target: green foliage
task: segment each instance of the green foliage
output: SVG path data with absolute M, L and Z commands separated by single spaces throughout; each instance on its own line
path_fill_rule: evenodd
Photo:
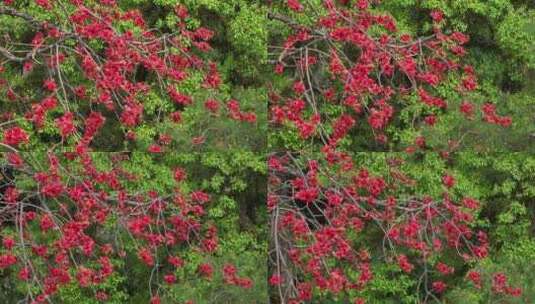
M 415 279 L 401 273 L 396 264 L 385 264 L 382 260 L 381 262 L 373 263 L 372 268 L 374 272 L 374 277 L 369 286 L 365 291 L 355 293 L 355 296 L 365 299 L 367 303 L 377 304 L 382 303 L 397 303 L 410 304 L 419 302 L 417 296 L 414 292 L 417 282 Z
M 109 296 L 105 303 L 115 304 L 124 303 L 128 300 L 128 296 L 125 292 L 123 286 L 127 278 L 117 273 L 113 273 L 103 284 L 99 285 L 99 289 L 95 290 L 89 287 L 85 288 L 80 287 L 77 283 L 71 283 L 61 288 L 57 296 L 57 300 L 66 304 L 97 304 L 102 302 L 95 299 L 94 292 L 104 292 Z M 123 263 L 118 261 L 114 265 L 119 266 Z
M 535 68 L 535 12 L 522 9 L 509 11 L 501 23 L 497 26 L 497 40 L 501 47 L 513 58 L 522 62 L 525 62 L 527 68 Z
M 144 115 L 158 122 L 136 127 L 137 143 L 126 142 L 119 124 L 108 123 L 94 144 L 98 151 L 114 151 L 139 149 L 143 151 L 162 133 L 170 134 L 175 142 L 164 154 L 130 153 L 123 169 L 138 176 L 138 181 L 124 184 L 127 190 L 167 192 L 176 187 L 171 169 L 184 166 L 191 175 L 179 188 L 185 193 L 200 188 L 213 195 L 206 217 L 216 224 L 221 234 L 219 252 L 212 261 L 218 269 L 226 263 L 236 264 L 240 275 L 249 277 L 256 283 L 247 291 L 223 284 L 219 271 L 211 281 L 193 277 L 197 266 L 204 261 L 195 252 L 180 252 L 188 263 L 185 269 L 177 270 L 179 284 L 166 287 L 171 293 L 164 303 L 191 299 L 199 303 L 267 303 L 266 264 L 267 240 L 267 213 L 265 205 L 266 152 L 283 148 L 296 150 L 316 146 L 318 142 L 302 142 L 296 130 L 282 131 L 268 127 L 267 100 L 268 84 L 278 88 L 288 86 L 288 78 L 274 75 L 269 64 L 269 46 L 280 41 L 286 30 L 277 22 L 267 19 L 268 10 L 290 14 L 281 0 L 268 7 L 263 1 L 245 0 L 118 0 L 121 7 L 140 9 L 151 25 L 164 32 L 175 27 L 176 20 L 171 9 L 178 4 L 184 4 L 190 9 L 189 28 L 204 26 L 214 31 L 213 51 L 201 55 L 218 63 L 223 79 L 223 90 L 215 96 L 199 89 L 202 78 L 193 77 L 179 86 L 180 92 L 194 93 L 195 105 L 183 111 L 183 123 L 175 124 L 158 114 L 175 107 L 169 99 L 153 90 L 143 97 Z M 421 195 L 440 196 L 444 189 L 441 183 L 442 174 L 447 171 L 458 180 L 453 192 L 455 199 L 470 195 L 482 202 L 482 209 L 477 215 L 477 226 L 489 232 L 492 240 L 490 258 L 474 266 L 489 278 L 493 272 L 506 270 L 511 282 L 523 286 L 524 295 L 515 303 L 532 303 L 535 298 L 535 237 L 533 232 L 535 213 L 535 157 L 530 153 L 535 151 L 535 12 L 532 1 L 492 0 L 392 0 L 383 2 L 381 8 L 395 16 L 402 31 L 415 35 L 428 34 L 432 28 L 428 16 L 431 9 L 443 9 L 447 19 L 447 27 L 468 32 L 471 36 L 468 59 L 475 67 L 480 80 L 478 91 L 470 98 L 480 103 L 489 101 L 498 105 L 498 111 L 515 118 L 509 130 L 482 124 L 479 117 L 469 121 L 455 111 L 450 111 L 440 119 L 434 129 L 417 130 L 423 123 L 413 119 L 422 113 L 431 114 L 435 111 L 421 104 L 414 95 L 399 101 L 405 106 L 397 121 L 387 131 L 391 141 L 386 148 L 377 146 L 369 136 L 355 132 L 351 139 L 340 144 L 344 150 L 356 156 L 356 168 L 367 167 L 373 174 L 388 175 L 387 159 L 397 157 L 406 161 L 398 169 L 417 182 L 415 187 L 398 183 L 394 193 L 400 196 Z M 418 296 L 414 291 L 418 278 L 403 274 L 393 265 L 373 260 L 374 278 L 366 289 L 343 298 L 328 295 L 324 303 L 347 303 L 355 297 L 362 297 L 369 303 L 417 303 Z M 130 252 L 124 260 L 114 260 L 113 264 L 128 269 L 114 274 L 101 288 L 110 296 L 109 303 L 146 303 L 149 298 L 148 286 L 140 286 L 135 280 L 145 275 L 145 268 L 134 255 L 138 246 L 125 235 L 118 235 Z M 202 108 L 206 98 L 216 98 L 224 105 L 229 99 L 238 99 L 244 111 L 253 110 L 259 115 L 256 125 L 242 124 L 226 119 L 211 119 Z M 444 297 L 445 303 L 486 303 L 500 300 L 487 289 L 478 290 L 464 280 L 465 270 L 460 268 L 449 283 L 452 288 Z M 448 138 L 461 138 L 460 151 L 446 161 L 428 150 L 407 157 L 398 153 L 374 153 L 362 151 L 394 151 L 413 142 L 418 135 L 424 135 L 433 146 L 446 148 Z M 43 129 L 32 134 L 30 146 L 38 163 L 44 163 L 45 155 L 37 153 L 50 148 L 42 143 L 59 135 L 53 123 L 58 113 L 48 113 Z M 43 71 L 37 70 L 22 76 L 19 65 L 13 65 L 2 74 L 16 88 L 41 86 Z M 69 284 L 61 289 L 57 301 L 63 303 L 96 303 L 93 289 Z M 33 32 L 15 18 L 0 15 L 0 28 L 10 30 L 13 40 L 30 40 Z M 0 298 L 7 303 L 15 302 L 14 292 L 23 294 L 28 286 L 7 281 L 5 271 L 0 273 Z M 453 97 L 458 79 L 450 79 L 439 88 L 440 95 L 448 99 L 450 108 L 457 108 L 462 100 Z M 96 165 L 100 170 L 111 169 L 110 153 L 93 153 Z M 62 22 L 49 13 L 29 1 L 29 12 L 40 18 Z M 68 60 L 59 67 L 70 78 L 81 82 L 75 71 L 76 62 Z M 10 110 L 18 106 L 7 101 L 3 91 L 0 95 L 0 109 Z M 21 190 L 34 187 L 36 182 L 28 178 L 16 181 Z M 207 137 L 204 145 L 192 146 L 191 138 L 200 135 Z M 31 134 L 32 126 L 19 116 L 18 124 Z M 333 114 L 339 111 L 336 105 L 327 105 L 321 112 Z M 375 239 L 372 231 L 355 239 L 364 242 Z M 132 29 L 131 23 L 125 22 L 120 29 Z M 119 225 L 111 216 L 106 225 Z M 319 7 L 321 0 L 306 3 Z M 303 16 L 301 21 L 309 22 L 310 16 Z M 38 231 L 35 224 L 28 229 Z M 13 233 L 8 228 L 1 233 Z

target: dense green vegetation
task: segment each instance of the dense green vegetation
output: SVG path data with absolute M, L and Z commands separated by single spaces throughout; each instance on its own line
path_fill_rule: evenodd
M 233 263 L 241 274 L 252 279 L 254 287 L 246 289 L 224 284 L 219 272 L 209 281 L 192 275 L 204 260 L 199 252 L 183 250 L 183 257 L 188 266 L 177 271 L 178 283 L 167 287 L 161 303 L 185 303 L 188 299 L 198 303 L 268 303 L 273 292 L 268 283 L 267 255 L 269 238 L 269 213 L 266 206 L 268 175 L 266 156 L 273 151 L 309 149 L 313 144 L 300 140 L 297 132 L 270 127 L 268 113 L 271 93 L 292 84 L 288 78 L 273 72 L 276 50 L 273 46 L 280 45 L 288 29 L 279 22 L 269 17 L 270 13 L 293 15 L 284 1 L 224 0 L 117 0 L 122 9 L 137 8 L 145 17 L 148 24 L 164 33 L 171 31 L 176 22 L 172 7 L 185 3 L 192 15 L 186 21 L 191 28 L 202 26 L 214 31 L 210 52 L 201 54 L 206 60 L 216 62 L 222 78 L 221 90 L 216 93 L 220 100 L 238 99 L 243 110 L 256 112 L 258 120 L 251 124 L 207 117 L 201 102 L 183 111 L 183 123 L 175 124 L 159 117 L 159 110 L 174 107 L 170 100 L 152 91 L 143 97 L 146 120 L 134 128 L 137 138 L 135 143 L 126 139 L 123 126 L 111 118 L 91 145 L 91 154 L 101 171 L 112 169 L 112 155 L 127 155 L 122 167 L 140 178 L 125 187 L 129 190 L 167 192 L 175 188 L 171 167 L 183 167 L 190 178 L 181 186 L 183 190 L 202 189 L 213 197 L 207 212 L 207 221 L 216 225 L 219 232 L 219 246 L 211 261 L 219 269 L 226 263 Z M 471 99 L 476 101 L 495 103 L 499 112 L 513 117 L 512 127 L 506 128 L 484 124 L 479 119 L 467 120 L 457 111 L 451 111 L 441 116 L 433 129 L 414 124 L 414 117 L 427 110 L 416 100 L 403 109 L 386 131 L 392 141 L 385 145 L 378 145 L 367 131 L 357 130 L 342 147 L 356 159 L 355 167 L 366 167 L 374 173 L 386 175 L 390 172 L 389 159 L 399 158 L 405 161 L 398 169 L 417 183 L 396 189 L 400 195 L 417 194 L 440 197 L 443 190 L 441 182 L 443 172 L 449 172 L 458 181 L 453 191 L 458 197 L 471 196 L 483 204 L 476 215 L 475 227 L 489 233 L 490 252 L 487 258 L 471 266 L 482 272 L 484 283 L 480 290 L 464 279 L 469 268 L 459 262 L 458 271 L 447 279 L 448 291 L 439 299 L 445 303 L 535 303 L 535 153 L 535 9 L 535 2 L 530 0 L 385 0 L 377 9 L 391 14 L 397 19 L 400 30 L 415 36 L 424 36 L 431 31 L 430 10 L 439 9 L 445 13 L 446 28 L 470 34 L 466 60 L 474 65 L 480 86 Z M 403 273 L 395 263 L 385 264 L 381 256 L 381 244 L 372 229 L 360 239 L 372 255 L 373 279 L 366 288 L 341 296 L 326 294 L 310 303 L 349 303 L 358 296 L 368 303 L 418 303 L 417 276 Z M 118 238 L 124 237 L 126 257 L 111 259 L 117 270 L 100 288 L 111 296 L 105 303 L 148 303 L 152 295 L 146 284 L 147 266 L 140 262 L 134 251 L 136 243 L 123 235 Z M 45 158 L 44 152 L 60 137 L 53 125 L 54 118 L 49 117 L 41 131 L 31 130 L 28 152 L 21 152 L 28 158 Z M 53 303 L 82 304 L 99 303 L 94 296 L 95 290 L 72 283 L 61 288 Z M 44 71 L 34 71 L 27 79 L 20 64 L 6 64 L 2 77 L 22 91 L 37 87 Z M 10 279 L 15 274 L 0 268 L 0 303 L 14 303 L 26 294 L 27 284 Z M 10 35 L 14 41 L 30 41 L 34 31 L 15 18 L 0 14 L 0 35 Z M 502 302 L 501 296 L 491 292 L 491 275 L 496 272 L 505 272 L 511 284 L 522 288 L 522 296 Z M 447 158 L 442 158 L 434 151 L 421 151 L 411 154 L 400 152 L 420 135 L 425 135 L 430 146 L 447 149 L 450 138 L 461 139 Z M 144 152 L 160 133 L 170 134 L 174 141 L 165 153 L 153 154 Z M 67 22 L 43 11 L 31 1 L 15 1 L 17 6 L 42 19 L 60 23 Z M 212 94 L 202 89 L 199 79 L 194 78 L 180 89 L 203 101 Z M 18 105 L 8 100 L 7 90 L 0 86 L 0 114 L 16 111 Z M 459 79 L 448 79 L 439 89 L 443 96 L 452 96 Z M 15 235 L 15 228 L 3 224 L 0 215 L 0 232 L 4 235 Z M 32 177 L 20 174 L 16 181 L 31 188 Z M 205 135 L 204 145 L 191 145 L 191 137 Z M 319 0 L 303 1 L 313 6 L 322 7 Z M 20 117 L 16 117 L 28 131 L 32 128 Z M 74 62 L 62 64 L 66 74 Z M 452 105 L 458 106 L 462 100 L 453 96 Z M 4 152 L 0 158 L 1 167 L 7 162 Z M 110 217 L 105 225 L 118 225 Z M 328 111 L 338 112 L 334 104 Z M 5 59 L 0 54 L 0 68 Z M 8 42 L 0 38 L 0 46 Z

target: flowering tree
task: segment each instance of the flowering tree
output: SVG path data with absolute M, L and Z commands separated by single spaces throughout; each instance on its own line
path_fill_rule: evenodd
M 175 183 L 165 194 L 155 190 L 139 191 L 135 185 L 141 183 L 138 176 L 124 167 L 131 153 L 93 153 L 102 147 L 94 143 L 109 124 L 117 125 L 118 138 L 132 142 L 125 146 L 130 150 L 157 154 L 173 147 L 174 137 L 159 131 L 147 146 L 136 145 L 136 130 L 143 125 L 159 126 L 163 123 L 181 124 L 184 111 L 200 102 L 204 112 L 203 120 L 219 119 L 248 123 L 256 122 L 256 114 L 242 110 L 238 101 L 229 99 L 224 105 L 218 98 L 218 90 L 222 80 L 215 63 L 206 61 L 202 56 L 211 49 L 209 42 L 214 32 L 202 27 L 192 28 L 187 25 L 188 11 L 183 5 L 174 7 L 174 22 L 163 31 L 149 27 L 139 10 L 121 8 L 116 1 L 59 1 L 37 0 L 27 4 L 6 0 L 0 6 L 2 20 L 23 27 L 24 33 L 5 34 L 0 41 L 0 64 L 2 97 L 1 146 L 4 152 L 1 159 L 2 173 L 0 200 L 0 228 L 3 246 L 0 255 L 0 269 L 7 271 L 13 279 L 25 283 L 26 295 L 23 301 L 30 303 L 53 303 L 60 288 L 73 283 L 90 291 L 97 300 L 106 302 L 111 296 L 99 288 L 114 275 L 113 258 L 123 258 L 133 250 L 138 259 L 146 265 L 146 278 L 153 303 L 159 303 L 165 285 L 177 284 L 176 270 L 185 267 L 185 261 L 181 256 L 186 250 L 206 256 L 213 254 L 218 248 L 217 226 L 205 220 L 206 209 L 211 200 L 210 194 L 183 185 L 189 174 L 181 167 L 168 168 L 166 172 L 174 177 Z M 253 284 L 250 279 L 239 275 L 235 266 L 229 264 L 222 268 L 225 284 L 249 288 Z M 191 275 L 210 279 L 215 269 L 209 262 L 203 262 Z M 206 132 L 190 138 L 189 145 L 198 146 L 206 140 Z M 155 110 L 151 101 L 156 97 L 162 101 Z M 206 97 L 202 102 L 196 94 L 202 91 Z M 153 107 L 150 113 L 144 111 L 145 105 Z M 104 168 L 98 165 L 103 161 L 111 165 Z
M 96 0 L 0 0 L 0 280 L 8 281 L 20 303 L 97 302 L 125 303 L 127 299 L 121 280 L 142 278 L 143 290 L 131 298 L 132 302 L 192 303 L 191 293 L 203 303 L 263 302 L 252 290 L 269 284 L 272 303 L 364 303 L 386 276 L 401 283 L 381 287 L 396 295 L 411 290 L 404 302 L 442 302 L 460 278 L 480 294 L 489 291 L 500 300 L 525 299 L 525 294 L 504 271 L 480 271 L 479 264 L 492 254 L 493 246 L 486 232 L 479 229 L 482 200 L 462 186 L 463 176 L 445 164 L 454 163 L 463 143 L 472 138 L 464 124 L 444 138 L 428 136 L 452 117 L 506 131 L 523 129 L 517 121 L 501 113 L 466 58 L 471 41 L 469 35 L 453 30 L 443 11 L 429 7 L 451 8 L 449 4 L 423 4 L 429 26 L 409 35 L 383 7 L 413 7 L 408 2 L 371 0 L 286 0 L 282 1 L 216 0 Z M 266 229 L 248 240 L 246 228 L 228 234 L 228 222 L 251 213 L 266 210 L 253 202 L 262 200 L 267 191 Z M 528 44 L 529 37 L 501 33 L 520 23 L 514 13 L 499 32 L 502 44 L 521 39 L 508 53 Z M 421 172 L 434 191 L 423 186 L 406 165 L 434 157 L 440 172 L 431 166 Z M 268 276 L 260 279 L 257 257 L 269 241 Z M 231 256 L 248 259 L 259 276 L 229 262 Z M 503 222 L 528 217 L 519 202 Z M 487 8 L 491 15 L 514 4 L 505 0 Z M 212 27 L 194 17 L 199 8 L 218 26 Z M 520 189 L 532 175 L 522 172 L 514 183 Z M 239 207 L 233 194 L 247 191 Z M 249 99 L 267 103 L 251 110 Z M 485 5 L 477 1 L 469 10 L 481 11 Z M 272 152 L 258 156 L 267 141 Z M 226 287 L 236 289 L 238 296 L 226 294 Z M 255 88 L 242 95 L 245 82 Z M 267 166 L 267 190 L 262 185 Z M 509 164 L 497 171 L 509 171 Z
M 270 120 L 275 133 L 293 132 L 303 142 L 288 151 L 284 143 L 280 152 L 272 154 L 268 161 L 270 172 L 268 206 L 271 212 L 270 281 L 277 299 L 283 303 L 300 303 L 330 295 L 363 304 L 363 299 L 358 297 L 375 275 L 370 262 L 381 258 L 385 263 L 396 263 L 404 273 L 417 275 L 417 295 L 423 303 L 440 302 L 440 295 L 447 289 L 446 278 L 458 270 L 452 264 L 452 255 L 458 257 L 457 265 L 462 268 L 488 255 L 488 239 L 484 231 L 473 231 L 474 212 L 480 204 L 472 198 L 453 195 L 456 179 L 445 171 L 442 178 L 443 192 L 441 197 L 419 196 L 399 190 L 405 187 L 416 187 L 415 182 L 397 168 L 407 156 L 394 157 L 388 162 L 389 173 L 384 176 L 373 175 L 365 166 L 355 162 L 352 140 L 360 136 L 377 143 L 385 148 L 389 146 L 389 124 L 400 124 L 396 114 L 417 103 L 423 105 L 410 119 L 410 128 L 432 127 L 442 114 L 453 107 L 469 119 L 480 117 L 484 122 L 509 127 L 512 118 L 497 114 L 493 104 L 487 103 L 480 105 L 469 100 L 478 85 L 473 66 L 461 63 L 469 37 L 459 32 L 448 33 L 443 29 L 445 22 L 442 12 L 432 10 L 433 34 L 416 38 L 398 31 L 395 20 L 389 15 L 373 8 L 380 1 L 322 1 L 322 7 L 307 1 L 288 0 L 289 15 L 272 12 L 270 18 L 285 25 L 289 34 L 280 47 L 273 47 L 275 72 L 293 79 L 290 89 L 273 92 L 271 97 Z M 446 159 L 457 148 L 459 139 L 451 140 L 446 147 L 430 146 L 423 135 L 417 135 L 412 144 L 404 147 L 409 156 L 419 151 L 437 151 Z M 519 297 L 521 290 L 510 286 L 503 274 L 496 274 L 492 283 L 495 292 Z M 453 87 L 461 102 L 457 104 L 440 95 L 446 86 Z M 484 281 L 477 271 L 466 273 L 477 289 Z M 398 149 L 400 143 L 394 141 L 389 147 Z

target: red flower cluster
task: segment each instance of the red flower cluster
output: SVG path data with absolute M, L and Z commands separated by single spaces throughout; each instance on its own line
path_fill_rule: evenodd
M 242 278 L 237 276 L 237 270 L 234 265 L 226 264 L 223 268 L 223 275 L 224 281 L 228 284 L 244 287 L 242 288 L 251 288 L 253 284 L 251 279 L 247 278 Z
M 298 1 L 300 0 L 287 0 L 287 4 L 289 8 L 293 10 L 298 12 L 302 10 L 303 8 L 302 4 Z
M 512 121 L 511 117 L 505 116 L 500 116 L 496 114 L 496 109 L 495 105 L 490 103 L 487 103 L 483 106 L 482 111 L 484 116 L 484 120 L 490 123 L 496 124 L 500 125 L 504 127 L 508 127 L 511 125 Z
M 17 147 L 22 143 L 28 143 L 29 141 L 29 136 L 24 130 L 19 127 L 13 127 L 4 131 L 3 138 L 3 143 L 4 143 L 11 146 Z

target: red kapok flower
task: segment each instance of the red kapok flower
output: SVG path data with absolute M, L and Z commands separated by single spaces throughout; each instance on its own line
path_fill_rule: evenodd
M 63 116 L 55 120 L 56 125 L 59 129 L 62 137 L 65 138 L 70 135 L 74 133 L 76 129 L 73 122 L 73 118 L 74 116 L 72 112 L 66 112 Z
M 46 79 L 43 84 L 43 87 L 47 90 L 52 92 L 56 90 L 57 89 L 57 85 L 56 82 L 52 79 Z
M 269 284 L 274 286 L 279 285 L 282 283 L 282 279 L 280 275 L 273 274 L 270 278 L 269 280 Z
M 443 20 L 444 14 L 441 10 L 433 10 L 430 14 L 432 18 L 435 23 L 439 23 Z
M 4 131 L 4 135 L 3 142 L 8 145 L 16 147 L 20 144 L 22 143 L 26 143 L 29 141 L 29 137 L 23 129 L 19 127 L 13 127 Z
M 448 174 L 447 174 L 443 176 L 442 180 L 444 185 L 448 188 L 450 188 L 454 186 L 455 182 L 455 178 L 452 176 Z
M 297 12 L 298 12 L 304 9 L 302 5 L 299 1 L 300 0 L 287 0 L 287 4 L 289 8 Z
M 168 275 L 164 275 L 164 279 L 167 284 L 172 284 L 176 283 L 176 276 L 172 274 L 166 274 Z
M 435 281 L 437 282 L 433 282 L 432 285 L 433 290 L 437 293 L 442 293 L 446 290 L 447 286 L 444 282 L 440 281 Z
M 198 270 L 202 276 L 206 277 L 207 278 L 211 278 L 213 273 L 213 268 L 210 264 L 206 263 L 203 263 L 198 266 Z

